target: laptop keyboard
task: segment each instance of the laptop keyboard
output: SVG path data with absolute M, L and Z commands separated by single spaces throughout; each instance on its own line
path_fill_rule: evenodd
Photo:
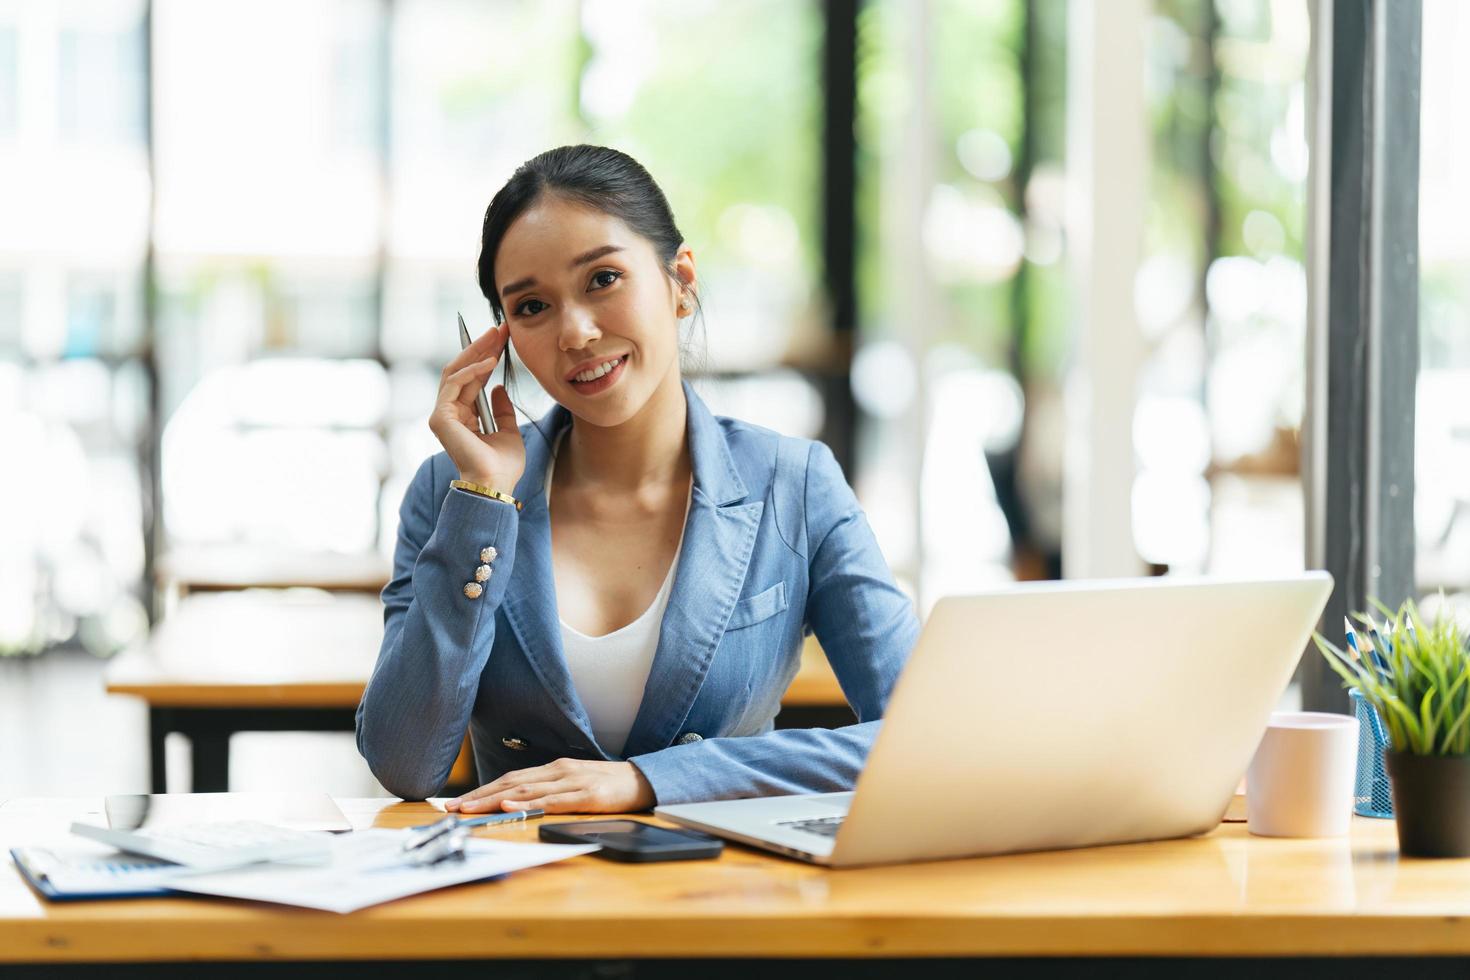
M 844 815 L 819 818 L 788 821 L 783 821 L 778 824 L 829 838 L 835 838 L 844 819 Z

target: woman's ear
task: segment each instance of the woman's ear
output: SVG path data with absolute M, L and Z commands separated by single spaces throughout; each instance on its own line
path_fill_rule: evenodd
M 692 303 L 694 291 L 697 287 L 697 283 L 694 254 L 687 244 L 681 244 L 673 260 L 673 274 L 687 293 Z

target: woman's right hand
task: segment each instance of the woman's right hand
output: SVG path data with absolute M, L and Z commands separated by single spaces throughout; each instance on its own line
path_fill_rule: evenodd
M 507 348 L 509 326 L 501 325 L 490 330 L 473 342 L 444 368 L 436 404 L 428 425 L 457 467 L 461 479 L 487 486 L 511 494 L 525 468 L 525 449 L 509 397 L 502 385 L 494 386 L 489 399 L 497 430 L 485 436 L 479 432 L 476 408 L 477 396 Z

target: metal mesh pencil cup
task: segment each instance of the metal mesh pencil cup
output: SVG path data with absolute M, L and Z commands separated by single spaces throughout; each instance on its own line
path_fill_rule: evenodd
M 1361 816 L 1384 818 L 1393 817 L 1389 778 L 1385 769 L 1384 754 L 1388 741 L 1385 727 L 1375 708 L 1356 690 L 1350 690 L 1350 695 L 1359 725 L 1359 735 L 1354 796 L 1354 811 Z

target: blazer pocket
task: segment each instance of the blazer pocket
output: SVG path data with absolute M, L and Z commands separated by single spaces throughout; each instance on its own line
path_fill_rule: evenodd
M 737 602 L 726 627 L 727 631 L 749 626 L 763 621 L 785 610 L 788 604 L 783 581 L 759 593 Z

